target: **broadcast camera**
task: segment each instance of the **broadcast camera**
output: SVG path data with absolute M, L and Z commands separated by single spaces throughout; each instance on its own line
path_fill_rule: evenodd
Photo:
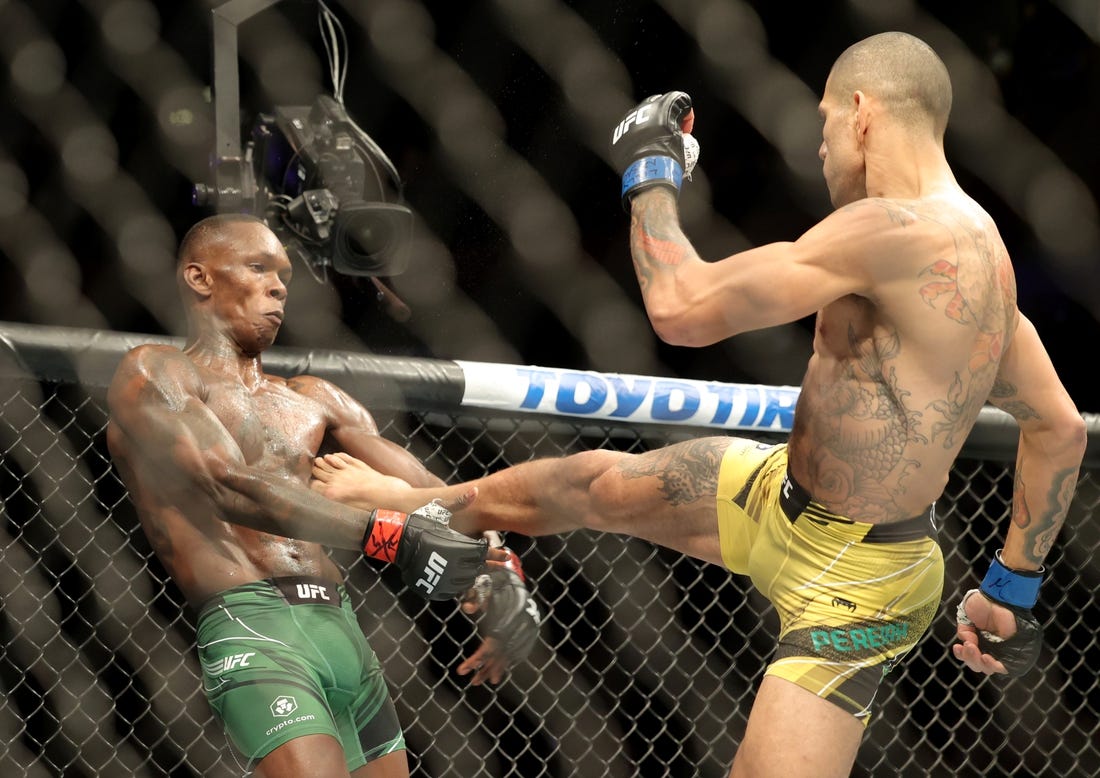
M 286 246 L 289 256 L 303 260 L 317 280 L 326 280 L 328 268 L 345 275 L 370 277 L 384 294 L 376 277 L 398 275 L 408 267 L 407 246 L 413 223 L 412 213 L 402 202 L 402 181 L 390 159 L 345 111 L 342 94 L 346 65 L 339 46 L 347 46 L 341 24 L 322 1 L 318 0 L 319 20 L 330 62 L 335 94 L 318 96 L 312 106 L 275 106 L 272 112 L 258 114 L 242 154 L 237 51 L 237 26 L 281 0 L 230 0 L 214 10 L 214 82 L 217 147 L 213 165 L 214 185 L 196 184 L 192 195 L 196 205 L 213 205 L 218 212 L 245 212 L 262 218 Z

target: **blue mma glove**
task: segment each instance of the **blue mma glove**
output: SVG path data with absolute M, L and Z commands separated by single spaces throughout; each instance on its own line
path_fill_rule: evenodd
M 967 591 L 957 610 L 957 619 L 960 624 L 974 626 L 965 613 L 965 603 L 970 596 L 978 594 L 1012 612 L 1016 622 L 1016 633 L 1008 638 L 1002 638 L 983 630 L 978 630 L 979 649 L 1000 661 L 1010 676 L 1019 677 L 1028 671 L 1037 661 L 1042 644 L 1043 627 L 1033 615 L 1031 609 L 1036 602 L 1043 575 L 1043 569 L 1018 571 L 1005 566 L 998 551 L 979 589 Z

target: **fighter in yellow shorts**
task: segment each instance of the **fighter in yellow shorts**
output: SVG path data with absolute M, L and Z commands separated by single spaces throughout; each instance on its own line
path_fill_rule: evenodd
M 925 632 L 938 605 L 944 571 L 930 512 L 986 403 L 1013 416 L 1020 432 L 1010 524 L 979 589 L 966 593 L 958 606 L 956 658 L 976 672 L 1020 675 L 1034 664 L 1042 644 L 1041 625 L 1031 612 L 1039 593 L 1046 558 L 1065 519 L 1087 443 L 1085 423 L 1059 378 L 1035 327 L 1018 308 L 1015 275 L 1005 243 L 989 213 L 960 187 L 946 159 L 944 140 L 954 92 L 946 65 L 925 41 L 894 30 L 855 42 L 834 61 L 817 106 L 821 134 L 815 143 L 833 210 L 800 235 L 714 259 L 700 255 L 681 223 L 679 192 L 699 157 L 693 101 L 685 91 L 651 95 L 627 110 L 610 131 L 610 158 L 622 179 L 616 194 L 630 215 L 630 256 L 654 334 L 672 346 L 699 347 L 816 315 L 813 339 L 785 447 L 714 436 L 635 454 L 603 450 L 518 464 L 461 487 L 479 492 L 465 519 L 476 527 L 537 535 L 585 529 L 630 535 L 747 574 L 776 607 L 783 626 L 777 651 L 759 687 L 731 769 L 730 778 L 842 778 L 851 775 L 878 678 Z M 406 510 L 442 494 L 430 490 L 386 506 Z
M 781 623 L 778 650 L 766 673 L 787 679 L 851 712 L 866 724 L 880 680 L 906 652 L 914 646 L 931 623 L 942 596 L 943 558 L 937 541 L 933 508 L 908 520 L 882 525 L 855 522 L 830 512 L 814 501 L 787 471 L 787 445 L 766 446 L 737 438 L 725 451 L 719 473 L 717 499 L 718 524 L 723 564 L 734 572 L 746 574 L 775 607 Z

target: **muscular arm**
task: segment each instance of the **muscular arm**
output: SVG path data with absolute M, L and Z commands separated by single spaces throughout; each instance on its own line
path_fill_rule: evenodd
M 295 480 L 248 465 L 236 441 L 202 400 L 203 387 L 193 365 L 182 353 L 172 348 L 149 346 L 136 349 L 125 356 L 107 393 L 112 423 L 108 439 L 113 457 L 122 461 L 129 472 L 140 473 L 138 491 L 160 490 L 182 496 L 195 492 L 208 497 L 220 519 L 261 531 L 347 549 L 360 549 L 369 513 L 331 502 Z
M 1060 381 L 1032 323 L 1021 315 L 1017 331 L 1002 361 L 990 402 L 1013 416 L 1019 425 L 1020 434 L 1013 494 L 1012 521 L 1006 536 L 1003 560 L 1009 568 L 1034 571 L 1042 564 L 1064 522 L 1075 488 L 1087 440 L 1086 425 Z
M 414 487 L 434 487 L 443 485 L 443 481 L 427 469 L 422 462 L 402 447 L 380 435 L 372 414 L 357 401 L 341 389 L 326 381 L 310 377 L 299 377 L 287 382 L 292 388 L 320 402 L 326 409 L 329 416 L 328 436 L 336 450 L 347 452 L 383 474 L 398 478 Z
M 870 288 L 870 270 L 862 263 L 879 256 L 896 256 L 896 248 L 888 245 L 901 226 L 882 201 L 863 201 L 830 215 L 794 242 L 778 242 L 745 251 L 715 262 L 704 262 L 699 256 L 680 227 L 676 198 L 668 189 L 659 187 L 639 193 L 632 201 L 631 253 L 647 312 L 657 335 L 673 345 L 704 346 L 739 333 L 795 321 L 848 294 L 862 294 Z

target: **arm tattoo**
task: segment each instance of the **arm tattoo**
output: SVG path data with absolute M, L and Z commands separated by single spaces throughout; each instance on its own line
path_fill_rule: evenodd
M 634 208 L 631 217 L 631 250 L 636 273 L 643 292 L 647 289 L 650 281 L 656 273 L 667 268 L 673 269 L 684 262 L 690 255 L 691 249 L 679 225 L 679 219 L 674 203 L 666 198 L 649 198 L 644 205 Z
M 655 477 L 660 481 L 660 490 L 666 502 L 675 506 L 687 504 L 706 497 L 715 497 L 718 475 L 723 456 L 729 445 L 729 439 L 717 437 L 684 442 L 639 455 L 619 467 L 624 478 L 631 479 Z
M 1049 552 L 1064 522 L 1066 513 L 1074 494 L 1078 472 L 1077 468 L 1067 468 L 1056 474 L 1048 494 L 1046 502 L 1039 516 L 1034 516 L 1026 503 L 1027 490 L 1021 475 L 1017 472 L 1014 484 L 1015 495 L 1012 520 L 1015 525 L 1024 532 L 1026 538 L 1023 549 L 1029 561 L 1038 566 L 1042 563 Z
M 1037 411 L 1027 403 L 1016 399 L 1017 389 L 1015 385 L 1002 379 L 998 378 L 994 383 L 990 393 L 990 401 L 997 407 L 1013 416 L 1017 421 L 1028 420 L 1036 420 L 1041 418 Z

